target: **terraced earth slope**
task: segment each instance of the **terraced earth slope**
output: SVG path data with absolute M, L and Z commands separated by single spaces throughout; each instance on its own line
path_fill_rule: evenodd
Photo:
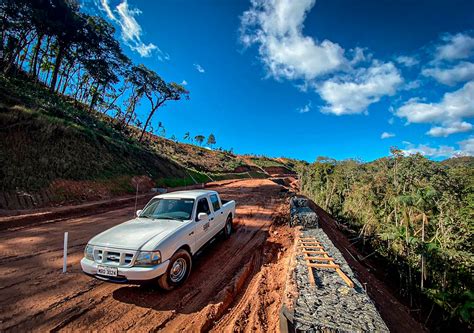
M 52 94 L 43 86 L 20 79 L 7 78 L 0 75 L 0 161 L 0 209 L 15 209 L 41 207 L 47 204 L 94 200 L 135 192 L 137 187 L 144 191 L 156 186 L 172 187 L 232 178 L 266 178 L 275 170 L 266 168 L 281 167 L 284 173 L 293 173 L 298 161 L 250 156 L 239 156 L 229 151 L 208 149 L 189 144 L 177 142 L 151 134 L 146 135 L 143 143 L 137 141 L 138 128 L 132 127 L 122 127 L 110 117 L 73 102 L 67 98 Z

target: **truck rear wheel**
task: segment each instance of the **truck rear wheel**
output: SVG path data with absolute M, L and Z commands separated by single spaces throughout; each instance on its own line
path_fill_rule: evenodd
M 166 273 L 161 276 L 158 280 L 158 284 L 162 289 L 167 290 L 171 290 L 180 285 L 187 279 L 191 271 L 192 264 L 192 260 L 191 256 L 187 250 L 180 249 L 173 255 L 171 259 Z
M 224 232 L 224 238 L 226 239 L 230 238 L 230 236 L 233 230 L 232 219 L 232 217 L 230 216 L 227 217 L 226 223 L 224 227 L 223 234 Z

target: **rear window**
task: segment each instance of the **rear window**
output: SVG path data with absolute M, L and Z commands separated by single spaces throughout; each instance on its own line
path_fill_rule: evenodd
M 216 194 L 212 194 L 210 197 L 211 201 L 214 211 L 218 211 L 220 208 L 220 204 L 218 198 Z

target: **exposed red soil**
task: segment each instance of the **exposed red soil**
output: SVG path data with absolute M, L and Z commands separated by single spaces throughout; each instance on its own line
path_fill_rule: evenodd
M 228 183 L 218 188 L 224 198 L 237 200 L 236 230 L 230 239 L 216 241 L 194 260 L 193 271 L 188 281 L 181 287 L 171 292 L 164 292 L 154 287 L 108 284 L 83 275 L 79 264 L 86 242 L 94 235 L 133 216 L 133 205 L 93 216 L 65 219 L 34 225 L 19 227 L 5 231 L 0 235 L 0 305 L 0 331 L 93 330 L 123 331 L 131 329 L 135 331 L 204 331 L 214 329 L 218 331 L 244 330 L 275 331 L 278 326 L 278 312 L 281 302 L 281 293 L 286 277 L 286 263 L 289 257 L 288 245 L 292 243 L 291 232 L 285 225 L 288 209 L 288 201 L 280 193 L 281 187 L 268 180 L 246 180 Z M 61 274 L 63 234 L 65 230 L 70 233 L 68 274 Z
M 287 279 L 288 268 L 294 256 L 294 229 L 288 227 L 289 208 L 288 200 L 281 191 L 282 187 L 269 180 L 234 180 L 211 184 L 226 199 L 235 199 L 237 203 L 237 216 L 235 220 L 235 232 L 229 240 L 218 239 L 194 259 L 193 273 L 183 286 L 171 292 L 165 292 L 153 286 L 115 285 L 96 280 L 82 274 L 79 263 L 86 242 L 97 233 L 131 218 L 134 214 L 134 201 L 113 210 L 89 210 L 89 216 L 65 217 L 27 225 L 17 225 L 1 232 L 0 240 L 0 331 L 100 331 L 210 331 L 223 332 L 246 331 L 271 332 L 278 331 L 280 309 Z M 390 329 L 395 332 L 421 332 L 424 328 L 410 316 L 407 309 L 390 292 L 387 287 L 346 251 L 350 245 L 344 235 L 334 227 L 335 221 L 317 206 L 317 211 L 322 218 L 322 228 L 344 255 L 362 283 L 367 282 L 368 291 Z M 62 274 L 62 244 L 64 231 L 69 231 L 69 258 L 68 273 Z M 289 181 L 294 191 L 298 182 Z

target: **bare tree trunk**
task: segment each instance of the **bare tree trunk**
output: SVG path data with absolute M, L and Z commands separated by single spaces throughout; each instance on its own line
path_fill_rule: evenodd
M 38 60 L 39 53 L 44 36 L 44 34 L 42 33 L 40 33 L 37 38 L 37 42 L 35 46 L 33 54 L 32 59 L 30 66 L 30 75 L 34 78 L 36 78 L 36 71 Z
M 148 116 L 138 141 L 141 142 L 144 135 L 154 113 L 158 107 L 160 105 L 157 105 L 157 106 L 153 108 Z
M 61 41 L 59 41 L 59 47 L 58 51 L 56 55 L 55 63 L 53 72 L 50 87 L 50 91 L 53 92 L 55 91 L 59 70 L 64 54 L 64 49 L 65 47 Z
M 41 70 L 41 66 L 43 62 L 44 57 L 48 55 L 50 48 L 51 41 L 51 37 L 49 36 L 47 36 L 47 39 L 46 46 L 45 50 L 42 55 L 39 62 L 39 66 L 37 68 L 36 77 L 38 78 L 40 74 Z M 40 50 L 41 52 L 41 49 Z
M 14 64 L 17 57 L 23 49 L 24 47 L 27 43 L 27 38 L 28 34 L 32 31 L 31 29 L 21 33 L 20 37 L 17 39 L 16 48 L 12 49 L 12 52 L 10 57 L 8 60 L 7 65 L 4 70 L 4 74 L 10 72 Z
M 71 69 L 73 68 L 74 64 L 73 62 L 72 64 L 70 64 L 67 70 L 66 75 L 66 79 L 63 85 L 61 92 L 62 95 L 65 95 L 65 92 L 70 80 L 71 76 L 74 75 L 75 72 L 71 74 Z
M 102 113 L 105 114 L 108 112 L 115 103 L 117 100 L 119 98 L 125 93 L 126 89 L 124 88 L 121 92 L 120 94 L 116 95 L 112 101 Z

